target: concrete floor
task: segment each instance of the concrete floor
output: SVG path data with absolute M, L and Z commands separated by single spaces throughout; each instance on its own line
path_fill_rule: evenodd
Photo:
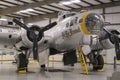
M 64 65 L 60 62 L 52 63 L 49 64 L 49 68 L 50 70 L 52 66 L 53 69 L 58 69 L 70 71 L 71 72 L 60 72 L 62 71 L 56 72 L 40 72 L 40 69 L 38 63 L 29 63 L 29 71 L 31 71 L 30 73 L 24 74 L 18 74 L 15 72 L 16 68 L 16 64 L 12 64 L 11 62 L 3 62 L 3 64 L 0 64 L 0 80 L 107 80 L 107 77 L 112 76 L 113 71 L 114 73 L 113 65 L 105 65 L 104 70 L 104 72 L 95 72 L 91 71 L 92 69 L 92 67 L 89 67 L 89 75 L 85 75 L 81 74 L 81 71 L 80 64 L 77 63 L 74 67 L 66 66 L 62 66 Z M 120 70 L 120 66 L 118 64 L 117 69 L 118 72 Z

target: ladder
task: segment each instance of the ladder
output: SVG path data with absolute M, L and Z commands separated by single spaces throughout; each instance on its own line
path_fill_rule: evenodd
M 84 54 L 82 50 L 82 46 L 81 45 L 78 49 L 77 47 L 78 57 L 79 58 L 82 70 L 82 73 L 88 75 L 88 70 L 87 65 L 85 59 Z

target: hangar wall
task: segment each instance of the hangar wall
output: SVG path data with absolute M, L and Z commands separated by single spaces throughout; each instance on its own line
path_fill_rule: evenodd
M 89 11 L 98 13 L 102 14 L 105 20 L 105 22 L 110 22 L 111 24 L 106 26 L 107 28 L 116 29 L 120 31 L 120 6 L 115 6 L 117 7 L 111 7 L 103 9 L 91 10 Z M 108 49 L 110 50 L 105 50 L 101 53 L 103 54 L 105 59 L 105 63 L 113 63 L 113 58 L 114 60 L 115 53 L 114 49 Z M 44 26 L 48 24 L 49 24 L 49 19 L 44 20 L 39 22 L 31 23 L 34 24 L 39 25 L 43 27 Z M 51 19 L 51 22 L 55 21 L 57 18 L 53 18 L 55 19 Z

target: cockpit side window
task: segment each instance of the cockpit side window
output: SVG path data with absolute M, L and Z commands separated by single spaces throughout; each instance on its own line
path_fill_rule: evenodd
M 63 15 L 62 19 L 64 19 L 71 16 L 75 15 L 75 13 L 71 13 L 73 14 L 67 14 Z
M 63 15 L 63 20 L 65 17 L 65 15 Z
M 58 14 L 60 15 L 59 20 L 60 21 L 68 17 L 73 16 L 76 14 L 74 13 L 68 13 L 66 14 L 61 14 L 63 15 Z
M 74 25 L 74 21 L 72 20 L 71 19 L 70 26 L 73 26 Z
M 61 21 L 62 20 L 66 18 L 66 16 L 64 15 L 62 16 L 61 16 L 59 20 Z
M 76 24 L 77 22 L 78 17 L 73 18 L 70 22 L 70 26 L 72 26 Z
M 69 27 L 69 23 L 68 24 L 67 22 L 66 27 Z

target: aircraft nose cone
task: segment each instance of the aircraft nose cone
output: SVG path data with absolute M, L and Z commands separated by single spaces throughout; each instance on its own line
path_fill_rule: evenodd
M 104 21 L 102 17 L 103 16 L 101 16 L 98 14 L 94 13 L 90 13 L 86 18 L 85 20 L 85 24 L 89 32 L 95 34 L 99 34 L 102 29 L 103 29 L 104 25 Z

